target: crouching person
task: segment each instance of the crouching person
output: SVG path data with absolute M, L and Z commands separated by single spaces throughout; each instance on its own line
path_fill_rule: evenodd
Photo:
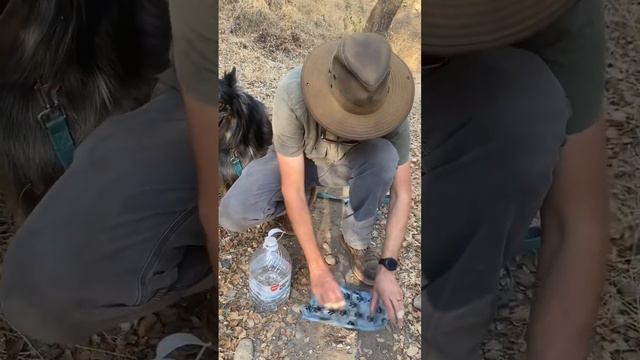
M 293 69 L 281 80 L 275 96 L 273 112 L 273 146 L 266 156 L 250 163 L 221 201 L 219 212 L 219 224 L 228 230 L 240 232 L 287 213 L 308 263 L 312 291 L 322 306 L 340 309 L 344 304 L 342 292 L 320 252 L 316 240 L 307 200 L 310 190 L 317 186 L 349 186 L 349 201 L 345 207 L 341 224 L 343 241 L 350 253 L 353 272 L 360 281 L 373 287 L 374 305 L 378 300 L 385 306 L 391 322 L 401 325 L 403 314 L 403 293 L 394 274 L 411 207 L 411 186 L 409 156 L 409 126 L 407 117 L 412 107 L 414 92 L 413 78 L 406 64 L 392 52 L 389 44 L 382 36 L 368 33 L 356 33 L 315 48 L 308 56 L 302 66 Z M 390 190 L 391 200 L 383 253 L 378 255 L 370 244 L 377 211 Z

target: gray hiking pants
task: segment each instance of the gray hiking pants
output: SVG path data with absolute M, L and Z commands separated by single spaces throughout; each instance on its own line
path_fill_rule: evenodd
M 479 346 L 493 318 L 497 298 L 499 274 L 505 262 L 511 258 L 523 239 L 530 222 L 542 204 L 552 182 L 553 174 L 565 137 L 565 124 L 570 115 L 570 108 L 561 85 L 541 59 L 529 52 L 513 48 L 501 48 L 453 58 L 443 67 L 427 70 L 424 75 L 423 167 L 422 190 L 422 269 L 426 280 L 423 286 L 423 358 L 431 360 L 474 360 L 480 358 Z
M 342 232 L 347 244 L 357 249 L 364 249 L 369 245 L 377 211 L 392 183 L 397 169 L 398 154 L 394 146 L 388 140 L 380 138 L 361 142 L 350 149 L 342 160 L 334 163 L 317 163 L 305 158 L 305 185 L 307 189 L 318 185 L 329 186 L 349 186 L 349 203 L 345 208 L 341 225 Z M 219 224 L 228 230 L 239 232 L 285 214 L 284 199 L 281 190 L 281 179 L 275 151 L 271 150 L 262 158 L 252 161 L 222 199 L 219 209 Z
M 84 342 L 92 334 L 151 312 L 157 311 L 187 295 L 209 289 L 213 284 L 204 235 L 196 207 L 196 175 L 180 94 L 174 90 L 167 90 L 136 111 L 107 119 L 76 150 L 74 162 L 68 170 L 53 186 L 12 239 L 4 260 L 0 282 L 0 303 L 2 312 L 11 325 L 26 335 L 45 342 L 74 343 Z

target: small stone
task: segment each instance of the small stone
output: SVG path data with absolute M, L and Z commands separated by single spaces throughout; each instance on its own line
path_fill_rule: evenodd
M 135 344 L 139 342 L 139 337 L 134 334 L 129 334 L 124 337 L 126 344 Z
M 383 343 L 384 341 L 384 339 L 382 338 L 376 338 L 377 342 Z
M 292 306 L 292 310 L 297 313 L 301 313 L 304 307 L 302 304 L 296 304 Z
M 291 291 L 291 298 L 294 299 L 298 298 L 300 295 L 298 291 L 296 289 L 292 288 Z
M 154 326 L 157 321 L 157 317 L 153 314 L 152 314 L 145 316 L 140 322 L 138 326 L 137 333 L 140 338 L 146 337 Z
M 491 340 L 485 345 L 485 349 L 495 351 L 501 350 L 502 349 L 502 345 L 497 341 L 495 340 Z
M 421 310 L 421 295 L 419 295 L 415 297 L 413 301 L 413 305 L 417 310 Z
M 226 258 L 221 260 L 221 264 L 222 268 L 227 269 L 229 269 L 230 268 L 232 264 L 232 260 L 230 258 Z
M 623 355 L 623 360 L 640 360 L 640 352 L 628 352 Z
M 325 259 L 326 263 L 331 266 L 336 264 L 336 259 L 333 255 L 329 255 L 325 257 Z
M 146 337 L 155 338 L 161 337 L 162 334 L 164 329 L 162 323 L 158 321 L 154 324 L 154 325 L 149 331 Z
M 191 320 L 192 324 L 196 327 L 199 327 L 201 323 L 201 320 L 198 318 L 194 316 L 191 316 Z
M 64 360 L 74 360 L 73 353 L 72 355 L 71 350 L 67 349 L 64 352 Z
M 324 243 L 323 243 L 322 247 L 328 255 L 329 254 L 331 253 L 331 249 L 330 245 L 326 242 Z
M 236 338 L 244 338 L 246 334 L 246 331 L 241 327 L 238 327 L 234 328 L 234 334 Z
M 640 298 L 640 284 L 635 284 L 634 282 L 630 281 L 624 281 L 619 287 L 621 294 L 630 299 L 635 299 Z
M 248 328 L 253 328 L 253 327 L 255 324 L 254 320 L 250 318 L 249 317 L 246 321 L 246 324 Z
M 415 356 L 419 353 L 419 349 L 414 345 L 411 345 L 407 351 L 407 355 L 410 357 L 414 357 Z
M 159 317 L 161 322 L 166 325 L 169 324 L 176 322 L 178 319 L 178 313 L 177 309 L 173 308 L 165 308 L 159 313 Z
M 254 354 L 254 346 L 252 340 L 248 338 L 243 338 L 245 339 L 240 340 L 236 348 L 234 355 L 234 360 L 253 360 Z
M 534 283 L 535 282 L 535 278 L 528 270 L 522 269 L 524 270 L 520 270 L 513 273 L 513 276 L 516 282 L 527 288 L 531 287 Z
M 231 289 L 224 293 L 224 298 L 228 301 L 234 298 L 236 294 L 237 293 L 235 289 Z
M 327 240 L 331 239 L 331 231 L 327 229 L 324 229 L 319 232 L 319 238 L 322 239 Z
M 91 353 L 91 352 L 84 350 L 83 350 L 75 353 L 74 359 L 77 360 L 88 360 L 92 358 Z
M 121 323 L 119 326 L 122 332 L 125 333 L 129 331 L 130 331 L 133 326 L 132 322 L 124 322 L 126 323 Z

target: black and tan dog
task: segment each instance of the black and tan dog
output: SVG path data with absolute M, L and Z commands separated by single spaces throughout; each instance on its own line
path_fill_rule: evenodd
M 241 88 L 236 77 L 236 69 L 224 74 L 219 83 L 219 171 L 221 181 L 221 186 L 223 191 L 227 190 L 237 179 L 245 166 L 253 160 L 264 156 L 272 142 L 272 128 L 264 105 Z
M 120 0 L 100 1 L 78 0 L 0 0 L 0 129 L 0 175 L 6 187 L 4 191 L 14 198 L 16 211 L 23 216 L 29 213 L 50 187 L 64 171 L 64 164 L 56 154 L 47 121 L 59 119 L 57 139 L 71 140 L 76 146 L 109 115 L 134 109 L 148 100 L 157 73 L 169 66 L 170 32 L 168 6 L 165 1 L 149 0 Z
M 68 149 L 59 149 L 66 144 L 76 146 L 108 116 L 135 109 L 147 101 L 156 82 L 156 75 L 168 67 L 171 36 L 167 1 L 162 0 L 0 0 L 0 183 L 5 194 L 14 205 L 10 210 L 21 219 L 29 213 L 64 171 Z M 249 161 L 264 154 L 271 141 L 271 129 L 262 104 L 240 89 L 233 71 L 220 80 L 220 167 L 226 188 L 237 178 L 233 170 L 246 166 Z

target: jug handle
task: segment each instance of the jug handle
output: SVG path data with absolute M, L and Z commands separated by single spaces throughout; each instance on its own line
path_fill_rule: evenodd
M 271 237 L 279 233 L 281 234 L 279 238 L 277 239 L 279 239 L 283 236 L 285 232 L 282 230 L 278 228 L 277 228 L 270 230 L 268 233 L 268 237 Z

